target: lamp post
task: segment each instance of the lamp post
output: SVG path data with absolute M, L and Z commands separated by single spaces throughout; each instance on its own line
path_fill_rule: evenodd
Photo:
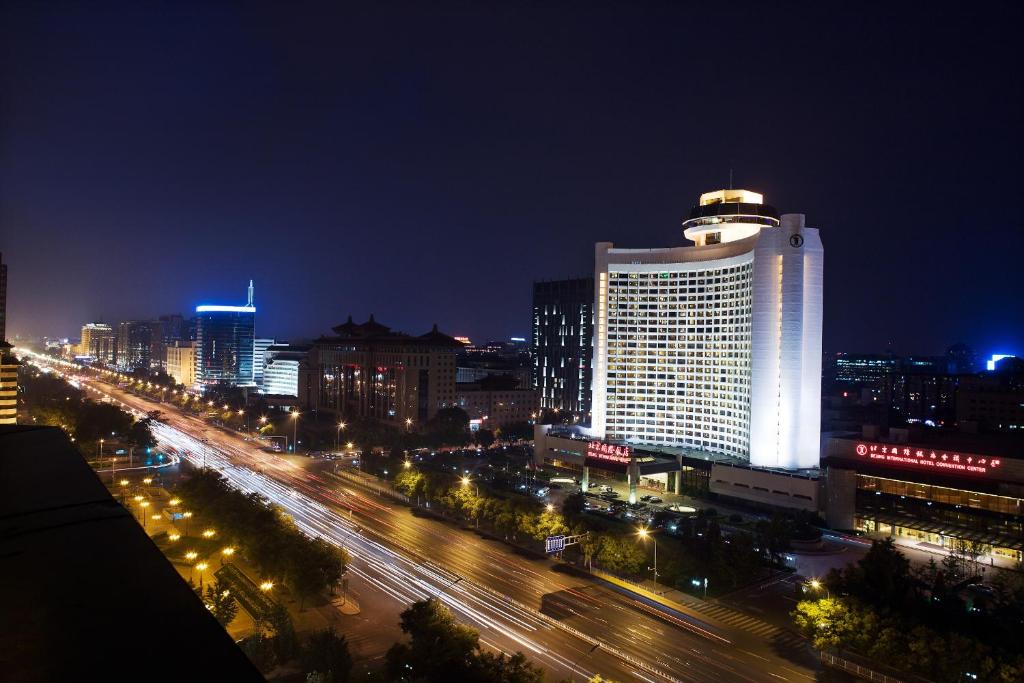
M 300 414 L 298 410 L 294 410 L 290 413 L 293 420 L 293 442 L 292 451 L 297 454 L 297 429 L 298 419 Z
M 638 529 L 638 535 L 642 540 L 650 537 L 653 543 L 654 552 L 653 556 L 654 560 L 654 564 L 653 568 L 655 585 L 656 584 L 658 575 L 657 568 L 657 544 L 656 539 L 646 527 L 642 527 Z
M 335 451 L 340 450 L 340 432 L 345 429 L 347 425 L 344 421 L 338 422 L 336 433 L 336 444 Z
M 412 418 L 407 418 L 406 417 L 405 422 L 407 433 L 411 432 L 411 427 L 413 423 L 413 422 Z

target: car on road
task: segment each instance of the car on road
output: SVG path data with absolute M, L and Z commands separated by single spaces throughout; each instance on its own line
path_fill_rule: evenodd
M 659 497 L 655 496 L 650 496 L 648 497 L 647 498 L 647 502 L 651 504 L 659 504 L 663 502 L 663 499 Z
M 639 500 L 645 502 L 650 501 L 653 497 L 652 495 L 648 494 L 641 496 Z
M 601 485 L 599 490 L 603 493 L 608 493 L 613 492 L 613 488 L 611 486 L 607 485 Z

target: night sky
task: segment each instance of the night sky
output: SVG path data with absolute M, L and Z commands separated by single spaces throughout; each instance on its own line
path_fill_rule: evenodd
M 825 348 L 934 353 L 961 339 L 983 352 L 1024 351 L 1024 230 L 1020 3 L 925 4 L 831 3 L 697 10 L 669 4 L 452 5 L 249 3 L 68 3 L 6 2 L 0 12 L 0 249 L 10 268 L 8 335 L 77 335 L 80 324 L 188 312 L 199 303 L 243 303 L 249 277 L 256 283 L 257 335 L 285 338 L 320 335 L 352 312 L 418 335 L 437 322 L 443 331 L 480 339 L 530 335 L 532 280 L 592 274 L 594 241 L 646 248 L 684 244 L 680 223 L 701 192 L 728 185 L 760 191 L 782 212 L 806 212 L 809 226 L 821 228 L 826 254 Z

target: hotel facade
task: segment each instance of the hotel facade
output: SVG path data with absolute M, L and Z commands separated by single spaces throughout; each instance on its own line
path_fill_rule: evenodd
M 615 443 L 686 448 L 725 455 L 756 467 L 791 469 L 817 468 L 820 450 L 820 410 L 823 248 L 817 229 L 806 227 L 803 214 L 778 214 L 759 194 L 741 189 L 704 193 L 683 224 L 684 234 L 695 246 L 625 250 L 605 241 L 596 245 L 595 288 L 595 326 L 592 436 Z

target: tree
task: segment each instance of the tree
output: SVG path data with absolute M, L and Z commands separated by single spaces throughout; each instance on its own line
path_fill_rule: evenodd
M 481 682 L 494 683 L 542 683 L 544 676 L 543 670 L 530 664 L 521 651 L 510 656 L 500 653 L 480 652 L 473 662 L 470 678 Z
M 495 442 L 495 435 L 493 431 L 486 429 L 479 429 L 476 433 L 476 443 L 483 448 L 488 448 Z
M 349 679 L 353 663 L 345 636 L 337 636 L 332 627 L 325 630 L 313 632 L 302 649 L 300 655 L 303 670 L 309 673 L 318 673 L 322 675 L 324 680 L 334 683 L 343 683 Z
M 271 641 L 274 655 L 278 663 L 285 663 L 294 658 L 299 652 L 298 641 L 292 620 L 286 608 L 279 603 L 275 603 L 268 616 L 268 621 L 274 635 Z
M 207 586 L 205 592 L 205 602 L 219 623 L 226 628 L 235 618 L 239 609 L 238 603 L 230 593 L 229 587 L 218 578 L 212 583 Z
M 448 608 L 436 599 L 432 598 L 411 604 L 400 616 L 400 624 L 402 631 L 410 636 L 409 644 L 398 643 L 389 650 L 386 657 L 388 675 L 394 679 L 402 678 L 411 674 L 414 678 L 430 680 L 458 679 L 470 672 L 473 656 L 479 646 L 479 635 L 474 629 L 457 623 Z
M 838 598 L 825 598 L 815 601 L 800 601 L 792 615 L 797 626 L 805 636 L 811 640 L 814 647 L 820 650 L 835 648 L 840 648 L 845 644 L 848 633 L 848 624 L 849 611 L 844 603 Z
M 646 564 L 647 558 L 645 552 L 632 537 L 626 538 L 606 535 L 602 542 L 596 559 L 602 567 L 614 573 L 624 575 L 638 575 Z

